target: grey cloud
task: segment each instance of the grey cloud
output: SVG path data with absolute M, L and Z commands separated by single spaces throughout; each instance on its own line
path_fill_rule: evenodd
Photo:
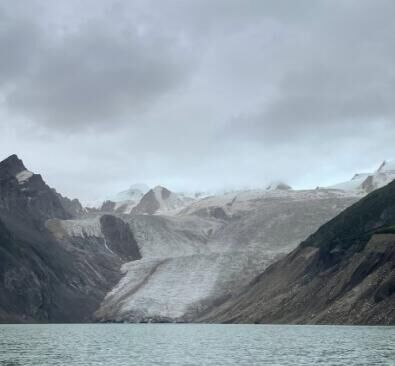
M 395 27 L 389 17 L 395 9 L 395 3 L 387 1 L 380 1 L 373 7 L 371 2 L 360 1 L 352 6 L 337 3 L 341 11 L 335 8 L 325 16 L 319 17 L 323 22 L 314 22 L 304 30 L 311 32 L 306 45 L 301 45 L 301 51 L 290 54 L 293 63 L 284 70 L 282 78 L 278 83 L 275 94 L 255 112 L 247 113 L 231 121 L 227 127 L 228 131 L 238 131 L 242 136 L 270 143 L 288 142 L 299 138 L 349 136 L 361 135 L 374 128 L 388 126 L 395 117 L 395 106 L 393 102 L 395 91 L 395 74 L 392 66 L 395 62 L 395 38 Z
M 35 60 L 38 54 L 41 40 L 40 28 L 36 24 L 25 19 L 10 19 L 5 12 L 0 13 L 0 48 L 2 52 L 0 59 L 0 86 L 13 82 L 21 76 L 26 73 L 30 66 Z
M 25 1 L 4 2 L 6 18 L 0 16 L 0 46 L 9 50 L 0 60 L 0 129 L 0 155 L 19 154 L 33 170 L 40 171 L 50 183 L 64 193 L 90 199 L 121 189 L 137 181 L 168 185 L 174 189 L 205 189 L 245 185 L 262 187 L 272 179 L 285 179 L 292 185 L 303 187 L 327 184 L 346 179 L 356 171 L 373 168 L 382 159 L 395 158 L 392 140 L 395 136 L 393 96 L 395 92 L 394 2 L 389 0 L 300 0 L 201 0 L 59 1 L 53 2 L 32 0 L 27 11 Z
M 32 44 L 29 27 L 14 27 L 0 34 L 0 40 L 11 48 L 11 53 L 0 62 L 0 76 L 13 78 L 13 85 L 6 97 L 6 105 L 9 110 L 53 129 L 83 129 L 88 126 L 114 126 L 122 122 L 133 123 L 141 111 L 163 94 L 181 85 L 186 79 L 192 67 L 193 63 L 189 56 L 187 48 L 183 48 L 176 39 L 170 39 L 160 35 L 140 35 L 133 25 L 126 30 L 116 31 L 103 21 L 96 21 L 83 25 L 73 32 L 55 37 L 41 45 L 39 57 L 32 53 L 32 47 L 26 47 L 26 43 Z M 15 77 L 16 72 L 22 73 Z

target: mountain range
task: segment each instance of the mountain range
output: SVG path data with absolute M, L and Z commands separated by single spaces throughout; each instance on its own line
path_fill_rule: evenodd
M 205 192 L 184 193 L 180 192 L 171 192 L 166 188 L 161 186 L 157 186 L 151 189 L 145 184 L 135 184 L 103 201 L 98 200 L 94 206 L 101 211 L 122 214 L 138 213 L 139 214 L 172 214 L 177 213 L 179 209 L 185 207 L 191 203 L 197 201 L 214 196 L 219 197 L 231 194 L 236 194 L 240 192 L 256 191 L 292 191 L 292 187 L 286 183 L 281 181 L 273 181 L 264 189 L 259 189 L 253 190 L 249 189 L 211 193 Z M 351 180 L 339 183 L 326 187 L 316 187 L 322 190 L 328 189 L 346 192 L 354 196 L 362 196 L 384 186 L 395 179 L 395 162 L 389 161 L 383 161 L 378 168 L 378 169 L 371 173 L 358 173 L 353 176 Z
M 357 175 L 350 182 L 311 190 L 294 190 L 286 183 L 276 182 L 263 189 L 237 191 L 214 195 L 189 195 L 173 192 L 162 186 L 151 188 L 137 184 L 94 207 L 83 207 L 79 201 L 66 198 L 47 185 L 40 175 L 30 172 L 15 154 L 0 163 L 0 322 L 194 322 L 199 321 L 232 322 L 366 323 L 388 324 L 394 322 L 393 243 L 393 184 L 386 185 L 395 178 L 394 164 L 384 162 L 375 173 Z M 314 301 L 319 294 L 321 301 Z

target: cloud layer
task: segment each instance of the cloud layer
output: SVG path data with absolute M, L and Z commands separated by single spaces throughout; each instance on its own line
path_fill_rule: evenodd
M 395 136 L 393 95 L 395 91 L 395 47 L 394 43 L 395 25 L 391 18 L 395 10 L 394 1 L 349 0 L 291 1 L 229 0 L 107 1 L 29 2 L 17 1 L 13 2 L 0 1 L 0 48 L 5 51 L 0 59 L 0 153 L 2 158 L 16 151 L 31 168 L 41 172 L 60 191 L 87 199 L 103 196 L 138 181 L 167 185 L 176 190 L 233 188 L 243 186 L 261 186 L 273 179 L 284 179 L 298 187 L 328 184 L 344 178 L 361 169 L 370 169 L 382 159 L 395 158 L 391 142 Z

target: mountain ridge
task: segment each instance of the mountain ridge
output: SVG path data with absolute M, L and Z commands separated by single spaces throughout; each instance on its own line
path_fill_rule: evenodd
M 375 191 L 348 208 L 324 225 L 284 258 L 273 264 L 257 277 L 236 296 L 201 317 L 200 321 L 241 323 L 354 324 L 395 324 L 395 232 L 394 228 L 395 218 L 395 181 Z
M 45 183 L 40 175 L 30 172 L 21 178 L 20 174 L 27 171 L 23 163 L 15 154 L 0 163 L 0 322 L 89 322 L 93 320 L 93 314 L 105 295 L 122 276 L 120 268 L 124 262 L 140 258 L 137 245 L 128 226 L 117 217 L 97 219 L 96 230 L 90 232 L 79 230 L 66 230 L 71 227 L 84 225 L 78 219 L 75 210 L 80 208 L 79 204 L 63 197 Z

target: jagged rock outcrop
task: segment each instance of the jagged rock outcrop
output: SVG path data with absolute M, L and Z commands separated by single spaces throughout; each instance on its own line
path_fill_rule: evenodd
M 0 322 L 74 322 L 91 321 L 93 314 L 106 294 L 121 278 L 120 268 L 122 264 L 140 258 L 139 249 L 129 228 L 121 219 L 109 216 L 86 219 L 73 219 L 73 212 L 78 211 L 79 203 L 70 201 L 65 206 L 65 199 L 45 184 L 41 176 L 28 171 L 15 154 L 0 163 Z
M 27 170 L 20 159 L 16 155 L 12 155 L 0 163 L 0 217 L 4 220 L 8 220 L 13 216 L 15 224 L 22 225 L 22 223 L 41 226 L 46 219 L 53 218 L 68 219 L 73 217 L 64 207 L 59 197 L 43 180 L 41 175 L 33 173 Z
M 141 256 L 139 248 L 132 232 L 128 224 L 119 218 L 111 215 L 104 215 L 100 217 L 100 224 L 102 233 L 107 246 L 110 250 L 126 260 L 131 261 L 141 259 Z
M 63 207 L 69 215 L 73 218 L 78 218 L 83 216 L 86 212 L 86 211 L 78 199 L 70 199 L 67 197 L 65 197 L 55 191 L 57 194 Z
M 373 192 L 331 220 L 284 258 L 272 265 L 256 278 L 241 292 L 214 309 L 201 316 L 200 321 L 243 323 L 299 323 L 350 324 L 395 324 L 395 181 L 387 186 Z

